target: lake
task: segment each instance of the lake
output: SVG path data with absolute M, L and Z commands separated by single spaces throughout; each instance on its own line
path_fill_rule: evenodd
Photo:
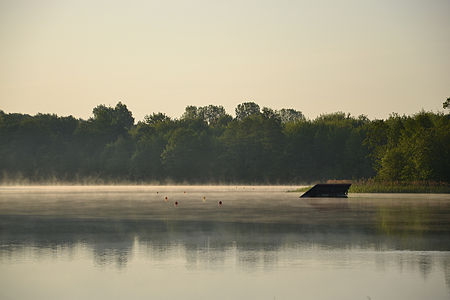
M 0 190 L 0 299 L 329 299 L 450 299 L 450 194 L 351 194 L 348 199 L 316 198 L 299 198 L 300 193 L 286 193 L 294 187 L 278 186 L 32 186 L 27 187 L 3 186 Z

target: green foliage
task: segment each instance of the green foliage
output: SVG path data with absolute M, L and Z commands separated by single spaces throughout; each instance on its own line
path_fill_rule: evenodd
M 119 136 L 115 142 L 107 144 L 102 152 L 100 157 L 103 168 L 102 169 L 103 177 L 124 178 L 129 178 L 129 169 L 131 157 L 134 151 L 134 145 L 129 137 Z
M 134 119 L 131 112 L 127 109 L 126 105 L 125 105 L 120 102 L 119 101 L 115 108 L 107 107 L 104 105 L 99 105 L 93 109 L 94 118 L 90 119 L 90 125 L 97 134 L 102 135 L 108 140 L 113 140 L 119 136 L 127 133 L 132 127 L 134 123 Z
M 222 156 L 227 163 L 225 167 L 227 177 L 233 181 L 256 182 L 272 182 L 277 180 L 276 174 L 280 174 L 283 165 L 281 160 L 283 152 L 284 138 L 280 124 L 277 119 L 266 118 L 261 115 L 255 114 L 247 117 L 240 121 L 236 119 L 228 125 L 221 138 L 224 148 Z
M 173 178 L 180 181 L 188 179 L 193 180 L 205 180 L 209 171 L 208 165 L 209 147 L 208 135 L 202 132 L 197 132 L 192 129 L 179 127 L 170 136 L 168 142 L 161 155 L 162 162 L 170 178 Z
M 243 103 L 238 105 L 235 109 L 236 119 L 238 120 L 242 120 L 253 115 L 257 115 L 260 114 L 260 109 L 259 105 L 253 102 L 245 102 Z
M 4 178 L 24 178 L 30 181 L 62 180 L 71 181 L 92 178 L 108 181 L 148 182 L 153 181 L 247 183 L 291 183 L 321 181 L 332 179 L 350 179 L 375 178 L 375 182 L 449 181 L 450 160 L 450 123 L 448 114 L 423 112 L 410 116 L 391 115 L 388 119 L 371 121 L 364 116 L 354 117 L 342 112 L 322 115 L 313 120 L 307 120 L 300 111 L 289 109 L 274 110 L 249 101 L 236 106 L 236 118 L 231 117 L 222 106 L 188 106 L 180 119 L 172 119 L 162 113 L 147 115 L 144 120 L 135 124 L 131 112 L 120 102 L 114 107 L 99 105 L 93 109 L 93 117 L 87 120 L 43 114 L 33 116 L 22 114 L 7 114 L 0 110 L 0 175 Z
M 292 109 L 282 109 L 276 112 L 279 116 L 282 123 L 285 124 L 290 122 L 303 121 L 306 119 L 302 113 L 302 112 Z
M 233 118 L 227 114 L 223 106 L 208 105 L 203 107 L 189 106 L 186 107 L 182 119 L 186 120 L 189 119 L 200 119 L 212 126 L 216 126 L 224 123 L 224 120 L 230 120 Z
M 401 182 L 397 181 L 364 180 L 358 180 L 360 181 L 353 182 L 349 190 L 349 193 L 450 193 L 450 184 L 444 182 L 422 181 Z
M 374 176 L 367 146 L 363 144 L 366 134 L 368 126 L 368 121 L 360 118 L 356 119 L 342 113 L 334 113 L 336 114 L 322 115 L 312 121 L 308 121 L 304 120 L 286 124 L 284 130 L 287 139 L 286 150 L 286 154 L 288 177 L 294 178 L 298 181 L 309 182 L 313 177 L 315 180 L 365 178 Z
M 374 121 L 369 127 L 368 133 L 365 143 L 369 147 L 377 174 L 378 180 L 399 181 L 414 181 L 419 180 L 450 181 L 450 134 L 450 116 L 448 115 L 431 113 L 422 111 L 412 116 L 404 116 L 392 115 L 387 121 Z
M 157 124 L 161 122 L 170 121 L 170 118 L 163 113 L 154 113 L 151 115 L 147 115 L 144 117 L 145 123 L 150 125 Z

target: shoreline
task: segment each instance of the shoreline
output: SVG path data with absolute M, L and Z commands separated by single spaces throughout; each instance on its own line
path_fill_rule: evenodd
M 438 185 L 426 185 L 404 184 L 353 184 L 349 189 L 348 193 L 350 194 L 371 193 L 375 194 L 392 193 L 406 193 L 429 194 L 450 194 L 450 185 L 446 185 L 442 184 Z M 307 187 L 302 187 L 294 190 L 290 190 L 287 192 L 305 192 L 313 186 L 309 186 Z
M 246 190 L 246 191 L 265 189 L 270 190 L 274 189 L 278 190 L 283 188 L 285 192 L 292 193 L 303 193 L 310 189 L 313 185 L 303 185 L 277 184 L 273 185 L 265 184 L 189 184 L 185 183 L 175 184 L 136 183 L 119 183 L 115 184 L 111 183 L 95 184 L 96 183 L 63 182 L 59 183 L 34 183 L 30 184 L 10 183 L 0 183 L 0 189 L 6 190 L 7 189 L 21 188 L 28 189 L 67 188 L 96 189 L 96 188 L 105 189 L 138 188 L 137 189 L 159 188 L 164 189 L 173 187 L 182 188 L 189 190 L 201 188 L 206 188 L 207 190 L 219 188 Z M 350 188 L 348 194 L 398 194 L 403 193 L 426 194 L 450 194 L 450 185 L 444 184 L 432 184 L 428 185 L 408 184 L 362 184 L 354 183 Z

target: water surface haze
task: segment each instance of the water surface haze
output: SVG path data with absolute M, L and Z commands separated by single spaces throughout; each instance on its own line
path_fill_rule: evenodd
M 282 186 L 0 186 L 0 299 L 285 299 L 449 299 L 450 292 L 450 195 L 424 194 L 353 194 L 347 199 L 318 198 L 314 199 L 299 198 L 300 193 L 286 193 L 293 187 Z

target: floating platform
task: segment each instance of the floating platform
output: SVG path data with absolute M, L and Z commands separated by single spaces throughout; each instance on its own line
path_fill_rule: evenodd
M 348 196 L 348 189 L 350 188 L 351 184 L 317 184 L 300 196 L 302 198 L 323 197 L 342 198 L 347 198 Z

